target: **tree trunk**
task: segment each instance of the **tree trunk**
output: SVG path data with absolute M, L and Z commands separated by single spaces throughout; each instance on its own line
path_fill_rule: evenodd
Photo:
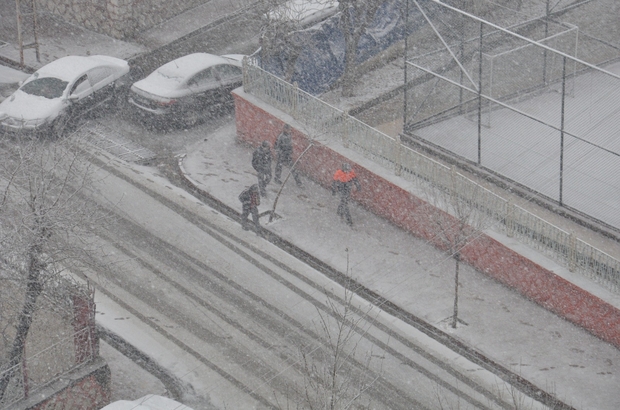
M 459 268 L 460 256 L 459 252 L 456 252 L 454 257 L 455 261 L 455 283 L 454 304 L 454 308 L 452 322 L 452 328 L 456 328 L 458 319 L 458 298 L 459 276 Z
M 353 88 L 355 80 L 356 62 L 357 58 L 356 57 L 358 45 L 361 35 L 361 28 L 354 26 L 352 13 L 355 13 L 353 6 L 342 11 L 341 22 L 345 43 L 345 55 L 344 68 L 342 78 L 342 97 L 349 97 L 353 95 Z
M 40 282 L 40 276 L 42 268 L 38 258 L 40 251 L 39 247 L 37 246 L 30 251 L 30 260 L 28 272 L 27 286 L 24 303 L 16 331 L 16 334 L 9 357 L 8 364 L 11 370 L 6 372 L 0 380 L 0 401 L 4 396 L 8 386 L 15 373 L 14 367 L 21 362 L 27 338 L 32 322 L 37 300 L 42 291 L 42 285 Z
M 352 39 L 346 42 L 345 63 L 343 76 L 342 91 L 342 97 L 349 97 L 353 96 L 353 91 L 355 82 L 356 62 L 356 52 L 359 39 Z

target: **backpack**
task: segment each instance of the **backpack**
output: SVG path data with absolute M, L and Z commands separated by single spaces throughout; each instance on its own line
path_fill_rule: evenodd
M 291 153 L 293 149 L 292 139 L 290 134 L 281 134 L 276 141 L 276 145 L 275 147 L 277 151 L 287 154 Z
M 253 153 L 251 163 L 253 168 L 257 171 L 259 170 L 259 155 L 257 150 L 256 149 Z
M 242 191 L 238 197 L 241 202 L 244 203 L 250 202 L 251 196 L 250 191 L 250 187 L 249 187 Z

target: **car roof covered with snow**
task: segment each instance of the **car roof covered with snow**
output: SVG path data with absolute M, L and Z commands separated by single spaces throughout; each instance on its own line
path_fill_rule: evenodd
M 55 77 L 63 80 L 70 81 L 82 74 L 96 67 L 106 66 L 113 67 L 121 71 L 128 72 L 129 68 L 127 61 L 115 57 L 100 55 L 94 55 L 90 56 L 68 56 L 60 58 L 42 67 L 33 74 L 30 79 L 46 77 Z
M 187 88 L 187 83 L 193 76 L 210 67 L 222 64 L 233 65 L 241 68 L 244 55 L 235 54 L 219 56 L 206 53 L 194 53 L 178 58 L 159 67 L 145 78 L 136 82 L 132 86 L 132 90 L 142 92 L 161 97 L 165 97 L 176 98 L 185 93 Z
M 158 68 L 152 75 L 156 73 L 171 78 L 188 78 L 208 67 L 220 64 L 232 64 L 240 66 L 241 62 L 230 56 L 230 58 L 225 58 L 228 56 L 219 56 L 207 53 L 193 53 L 176 59 L 165 64 Z

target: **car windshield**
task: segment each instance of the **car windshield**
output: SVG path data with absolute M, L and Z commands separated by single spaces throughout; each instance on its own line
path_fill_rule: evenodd
M 51 99 L 57 98 L 61 97 L 68 83 L 60 79 L 51 77 L 47 77 L 45 78 L 41 78 L 28 82 L 21 87 L 21 91 L 31 95 L 40 96 Z

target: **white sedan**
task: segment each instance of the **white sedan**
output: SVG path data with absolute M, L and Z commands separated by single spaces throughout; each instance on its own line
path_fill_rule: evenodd
M 0 128 L 7 132 L 35 132 L 45 134 L 61 135 L 68 123 L 88 113 L 101 111 L 103 107 L 115 102 L 117 91 L 117 86 L 129 71 L 128 61 L 113 57 L 100 55 L 92 56 L 67 56 L 54 61 L 42 67 L 24 81 L 22 85 L 10 96 L 0 103 Z
M 206 113 L 215 111 L 232 103 L 231 91 L 242 85 L 242 61 L 243 55 L 230 55 L 218 56 L 206 53 L 195 53 L 178 58 L 165 64 L 143 79 L 133 84 L 128 100 L 144 118 L 155 121 L 157 125 L 166 125 L 171 122 L 191 126 L 198 122 Z

